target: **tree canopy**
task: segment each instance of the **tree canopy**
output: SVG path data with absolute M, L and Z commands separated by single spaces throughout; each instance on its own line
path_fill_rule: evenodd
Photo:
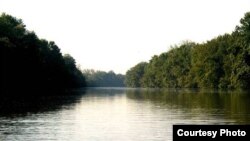
M 240 25 L 236 27 L 234 31 L 230 34 L 224 34 L 204 43 L 185 42 L 178 46 L 174 47 L 167 52 L 162 53 L 158 56 L 153 56 L 149 63 L 145 63 L 140 63 L 128 70 L 126 74 L 126 85 L 130 87 L 153 87 L 180 88 L 184 87 L 199 88 L 213 88 L 248 89 L 250 85 L 250 11 L 240 20 Z M 143 64 L 146 65 L 143 67 L 139 67 Z
M 121 74 L 116 74 L 112 71 L 107 72 L 103 71 L 97 71 L 90 69 L 92 70 L 83 70 L 83 73 L 86 78 L 87 86 L 90 87 L 123 87 L 125 86 L 124 82 L 125 76 Z
M 15 90 L 24 90 L 37 89 L 42 90 L 63 89 L 79 87 L 85 86 L 85 79 L 80 70 L 76 66 L 75 59 L 68 54 L 64 55 L 60 52 L 60 48 L 53 42 L 38 38 L 36 34 L 32 31 L 28 31 L 22 21 L 4 13 L 0 17 L 0 67 L 1 65 L 0 74 L 0 88 L 2 92 L 9 92 Z

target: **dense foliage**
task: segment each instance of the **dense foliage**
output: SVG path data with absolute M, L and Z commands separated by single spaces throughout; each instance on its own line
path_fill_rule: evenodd
M 126 72 L 126 85 L 132 87 L 166 87 L 177 88 L 181 87 L 204 88 L 230 88 L 248 89 L 250 85 L 250 11 L 240 21 L 241 24 L 230 34 L 223 35 L 201 44 L 190 42 L 185 42 L 179 46 L 175 46 L 169 51 L 153 57 L 148 63 L 140 63 Z
M 143 82 L 143 78 L 144 72 L 148 63 L 144 62 L 142 62 L 138 64 L 129 70 L 127 71 L 125 81 L 126 85 L 130 86 L 131 87 L 140 87 L 144 86 Z
M 53 42 L 49 42 L 43 39 L 39 39 L 35 33 L 30 31 L 26 30 L 25 26 L 22 21 L 11 16 L 3 13 L 0 17 L 0 67 L 1 65 L 0 74 L 0 86 L 1 92 L 6 92 L 16 90 L 28 90 L 32 89 L 47 90 L 54 90 L 70 88 L 85 86 L 85 79 L 81 72 L 76 66 L 74 58 L 69 55 L 62 55 L 57 45 Z
M 124 82 L 125 76 L 121 74 L 116 74 L 112 71 L 107 72 L 101 71 L 87 70 L 83 70 L 83 73 L 86 78 L 87 86 L 92 87 L 123 87 L 125 86 Z

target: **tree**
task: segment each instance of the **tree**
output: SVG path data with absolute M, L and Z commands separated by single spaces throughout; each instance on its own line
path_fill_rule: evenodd
M 232 67 L 233 73 L 234 74 L 233 77 L 234 84 L 236 87 L 245 88 L 245 89 L 249 87 L 250 83 L 250 12 L 249 12 L 245 14 L 245 16 L 240 21 L 241 24 L 238 26 L 236 28 L 232 35 L 235 39 L 235 41 L 231 49 L 232 50 L 231 55 L 234 58 L 235 62 L 234 62 Z
M 143 80 L 142 80 L 146 67 L 149 64 L 145 62 L 142 62 L 138 64 L 137 65 L 126 72 L 126 76 L 125 81 L 126 85 L 130 87 L 143 87 Z
M 240 25 L 236 27 L 232 34 L 224 34 L 204 43 L 199 44 L 191 42 L 185 42 L 179 46 L 172 47 L 172 49 L 157 56 L 153 56 L 147 65 L 141 66 L 139 64 L 131 68 L 126 74 L 126 85 L 134 87 L 165 87 L 170 88 L 187 87 L 210 88 L 216 88 L 224 89 L 226 88 L 249 89 L 250 83 L 250 11 L 240 20 Z
M 87 80 L 87 86 L 92 87 L 123 87 L 125 86 L 124 83 L 125 76 L 121 74 L 117 74 L 112 71 L 106 72 L 102 71 L 88 70 L 83 70 L 83 73 Z
M 43 39 L 39 39 L 35 33 L 30 31 L 26 30 L 25 26 L 22 21 L 11 16 L 3 13 L 0 17 L 0 67 L 1 65 L 0 74 L 0 88 L 3 93 L 10 93 L 16 90 L 20 91 L 25 90 L 23 91 L 37 90 L 41 91 L 54 90 L 62 90 L 68 88 L 78 87 L 85 86 L 85 81 L 84 77 L 77 67 L 76 67 L 74 58 L 66 54 L 64 58 L 62 54 L 59 47 L 53 42 L 49 42 Z

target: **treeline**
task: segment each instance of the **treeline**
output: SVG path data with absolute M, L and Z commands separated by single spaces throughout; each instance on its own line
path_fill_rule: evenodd
M 132 87 L 137 87 L 182 88 L 184 87 L 189 88 L 208 88 L 231 89 L 249 89 L 250 83 L 250 11 L 240 20 L 240 25 L 236 27 L 234 31 L 230 34 L 225 34 L 204 43 L 185 42 L 178 46 L 173 47 L 170 51 L 163 53 L 158 56 L 153 56 L 149 63 L 143 62 L 138 64 L 127 71 L 125 81 L 127 86 Z
M 0 81 L 0 85 L 1 93 L 4 92 L 27 90 L 55 90 L 71 88 L 81 87 L 86 85 L 84 76 L 83 76 L 81 71 L 76 67 L 76 63 L 73 57 L 68 54 L 62 55 L 58 46 L 54 42 L 50 42 L 43 39 L 39 39 L 35 33 L 26 29 L 22 21 L 11 16 L 3 13 L 0 17 Z
M 123 87 L 125 86 L 124 79 L 125 81 L 125 76 L 121 74 L 116 74 L 112 71 L 106 72 L 102 71 L 88 70 L 83 70 L 83 73 L 86 78 L 87 86 L 90 87 Z

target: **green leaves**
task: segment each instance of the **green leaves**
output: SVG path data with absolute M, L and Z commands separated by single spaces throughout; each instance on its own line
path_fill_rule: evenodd
M 141 87 L 145 86 L 143 84 L 143 79 L 142 81 L 144 74 L 147 64 L 146 62 L 142 62 L 138 64 L 134 67 L 127 71 L 125 80 L 125 84 L 130 87 Z
M 249 89 L 250 83 L 250 11 L 240 21 L 241 25 L 237 26 L 235 30 L 232 34 L 226 34 L 215 38 L 205 43 L 199 44 L 188 42 L 184 42 L 181 46 L 176 46 L 169 51 L 153 57 L 149 62 L 144 69 L 140 68 L 140 64 L 139 64 L 132 68 L 127 72 L 126 79 L 128 81 L 127 85 L 134 87 L 166 87 L 170 88 L 187 87 L 212 88 L 219 88 L 224 89 L 226 88 Z M 145 70 L 143 71 L 137 71 L 139 70 Z

